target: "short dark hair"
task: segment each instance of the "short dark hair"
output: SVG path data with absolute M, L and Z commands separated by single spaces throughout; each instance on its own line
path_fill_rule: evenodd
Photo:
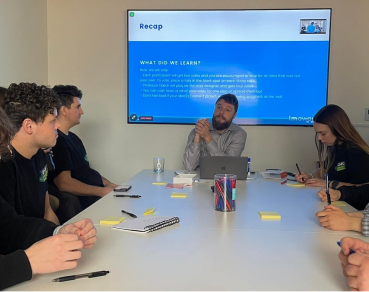
M 218 98 L 215 104 L 216 104 L 221 100 L 223 100 L 227 103 L 234 105 L 235 111 L 236 113 L 238 109 L 238 101 L 237 97 L 233 94 L 228 93 L 223 95 Z
M 60 101 L 60 106 L 58 109 L 59 112 L 61 106 L 64 106 L 70 109 L 73 102 L 73 98 L 76 97 L 79 99 L 82 99 L 83 94 L 81 90 L 79 90 L 76 86 L 72 85 L 55 85 L 52 89 L 57 95 Z
M 48 87 L 43 85 L 39 86 L 34 83 L 25 83 L 23 82 L 19 84 L 12 83 L 9 87 L 6 94 L 3 107 L 10 120 L 14 125 L 17 131 L 21 128 L 23 121 L 28 118 L 37 123 L 43 122 L 48 114 L 53 114 L 55 109 L 59 107 L 59 101 L 55 93 Z

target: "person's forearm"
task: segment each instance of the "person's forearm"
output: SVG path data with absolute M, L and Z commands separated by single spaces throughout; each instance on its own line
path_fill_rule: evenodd
M 213 139 L 210 133 L 208 136 L 204 137 L 204 140 L 206 144 L 207 145 L 213 141 Z
M 89 185 L 72 178 L 69 179 L 61 182 L 55 182 L 56 185 L 60 191 L 64 192 L 68 192 L 76 195 L 83 196 L 103 196 L 103 188 L 101 187 Z
M 18 250 L 10 254 L 0 257 L 0 291 L 9 287 L 31 279 L 32 277 L 32 271 L 31 266 L 26 254 L 23 250 Z
M 350 230 L 360 232 L 362 232 L 362 218 L 354 217 L 350 217 Z
M 186 149 L 186 150 L 183 156 L 183 164 L 185 168 L 185 169 L 190 171 L 196 169 L 196 168 L 199 164 L 200 152 L 197 148 L 193 150 L 195 151 L 191 151 L 191 149 Z
M 45 219 L 54 223 L 58 225 L 60 224 L 58 219 L 51 207 L 50 202 L 50 197 L 48 193 L 49 192 L 46 192 L 45 199 L 45 210 L 44 219 Z
M 312 172 L 312 178 L 319 178 L 323 179 L 325 177 L 321 177 L 320 173 L 320 169 L 319 168 L 315 170 Z
M 343 182 L 339 182 L 336 188 L 336 189 L 342 186 L 360 186 L 364 184 L 355 184 Z
M 104 186 L 107 186 L 112 184 L 109 180 L 102 176 L 101 176 L 103 183 Z
M 42 218 L 27 217 L 16 214 L 15 210 L 0 196 L 0 213 L 1 217 L 0 224 L 0 228 L 1 232 L 0 237 L 0 247 L 1 253 L 6 254 L 10 253 L 18 249 L 26 249 L 36 241 L 52 235 L 56 225 L 49 221 Z
M 57 225 L 61 224 L 60 223 L 57 217 L 54 212 L 51 208 L 51 206 L 45 213 L 44 219 L 45 219 L 54 223 Z
M 346 202 L 358 210 L 364 210 L 369 201 L 369 185 L 366 184 L 359 187 L 355 186 L 344 186 L 337 189 L 341 192 L 341 196 L 340 200 L 341 200 Z
M 364 218 L 364 214 L 361 212 L 348 212 L 347 215 L 353 217 L 360 218 Z
M 201 139 L 200 135 L 197 133 L 196 132 L 193 142 L 196 144 L 200 143 Z
M 195 142 L 189 140 L 184 153 L 183 156 L 183 164 L 185 168 L 185 169 L 190 171 L 195 169 L 199 164 L 200 155 L 201 149 L 201 143 L 193 143 Z

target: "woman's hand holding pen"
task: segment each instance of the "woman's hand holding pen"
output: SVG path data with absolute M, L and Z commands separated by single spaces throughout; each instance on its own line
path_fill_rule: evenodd
M 297 173 L 296 172 L 295 178 L 298 182 L 303 183 L 307 181 L 310 177 L 310 175 L 303 172 L 301 174 Z
M 339 200 L 341 196 L 341 192 L 338 190 L 336 190 L 329 188 L 329 192 L 331 199 L 332 202 L 335 201 Z M 326 188 L 322 188 L 317 194 L 320 199 L 324 202 L 328 201 L 327 200 Z
M 302 172 L 300 173 L 302 174 L 296 173 L 295 177 L 297 181 L 303 183 L 307 181 L 310 177 L 310 175 L 306 174 L 308 173 Z
M 311 176 L 310 175 L 303 172 L 300 173 L 302 174 L 296 173 L 295 178 L 298 182 L 303 183 L 305 183 L 306 186 L 317 187 L 323 187 L 325 186 L 325 182 L 324 179 L 316 178 L 311 178 Z

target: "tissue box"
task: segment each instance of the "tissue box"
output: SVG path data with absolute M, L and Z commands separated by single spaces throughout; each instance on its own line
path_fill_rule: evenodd
M 192 185 L 193 182 L 195 177 L 198 175 L 196 174 L 179 174 L 173 177 L 173 184 L 177 183 L 181 183 L 188 184 Z

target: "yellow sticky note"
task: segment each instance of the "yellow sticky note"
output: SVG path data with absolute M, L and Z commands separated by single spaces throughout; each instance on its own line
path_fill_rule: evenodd
M 336 202 L 332 202 L 331 205 L 338 206 L 343 206 L 341 207 L 346 206 L 348 205 L 344 202 L 340 201 L 334 201 Z
M 107 225 L 115 225 L 120 223 L 126 220 L 126 218 L 124 217 L 114 216 L 110 216 L 100 220 L 100 224 Z
M 151 212 L 153 213 L 145 213 L 144 216 L 156 215 L 156 212 Z
M 155 214 L 155 208 L 149 208 L 144 211 L 144 216 L 148 215 L 152 215 Z
M 145 216 L 155 215 L 156 213 L 157 212 L 153 212 L 151 213 L 144 213 L 144 217 Z
M 156 185 L 165 185 L 168 183 L 166 182 L 154 182 L 151 184 Z
M 187 193 L 184 193 L 172 192 L 171 197 L 174 198 L 185 198 L 187 197 Z
M 289 186 L 294 187 L 305 187 L 305 184 L 297 183 L 288 183 L 285 185 Z
M 260 215 L 261 219 L 278 220 L 282 219 L 281 218 L 281 215 L 279 213 L 275 212 L 259 212 L 259 217 Z

